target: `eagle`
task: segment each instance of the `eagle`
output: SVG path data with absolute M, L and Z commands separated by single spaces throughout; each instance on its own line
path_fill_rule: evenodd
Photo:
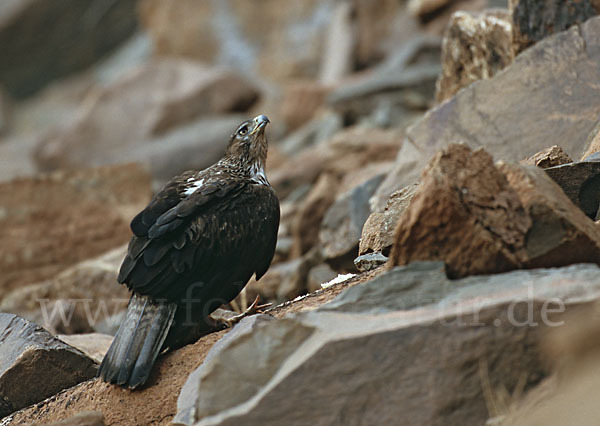
M 195 341 L 217 325 L 208 316 L 222 305 L 228 303 L 238 295 L 254 274 L 257 280 L 265 274 L 274 256 L 280 217 L 279 200 L 264 174 L 268 147 L 265 128 L 270 121 L 266 116 L 260 115 L 239 125 L 231 136 L 223 158 L 203 171 L 187 171 L 169 181 L 131 222 L 130 227 L 133 234 L 118 276 L 118 282 L 127 286 L 132 292 L 125 316 L 99 369 L 99 376 L 105 381 L 132 388 L 142 385 L 147 381 L 156 358 L 164 350 L 177 348 Z

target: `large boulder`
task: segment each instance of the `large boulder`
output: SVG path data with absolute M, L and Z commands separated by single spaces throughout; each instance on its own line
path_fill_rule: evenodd
M 250 83 L 232 73 L 180 59 L 163 59 L 151 61 L 129 72 L 91 95 L 81 113 L 68 124 L 52 131 L 40 143 L 35 154 L 36 163 L 43 170 L 101 165 L 134 159 L 147 162 L 157 156 L 156 150 L 162 148 L 160 154 L 167 157 L 172 154 L 164 148 L 173 145 L 173 140 L 164 139 L 183 125 L 190 124 L 204 117 L 234 112 L 246 111 L 258 98 L 258 92 Z M 227 123 L 227 129 L 215 126 L 212 119 L 189 131 L 186 139 L 187 152 L 183 152 L 179 141 L 172 150 L 183 156 L 192 157 L 200 166 L 207 165 L 203 157 L 204 150 L 217 143 L 220 157 L 236 124 Z M 196 136 L 197 149 L 192 151 L 189 133 Z
M 579 265 L 562 269 L 522 271 L 490 276 L 475 277 L 453 282 L 447 280 L 441 263 L 426 263 L 392 270 L 365 284 L 352 287 L 327 306 L 283 320 L 266 322 L 228 342 L 189 378 L 180 396 L 182 412 L 175 423 L 203 425 L 265 424 L 301 424 L 328 425 L 347 424 L 348 419 L 358 418 L 369 424 L 443 425 L 450 424 L 483 424 L 489 417 L 482 380 L 494 389 L 502 386 L 511 391 L 522 384 L 529 390 L 550 372 L 542 362 L 537 344 L 545 330 L 564 321 L 562 314 L 600 297 L 600 269 L 592 265 Z M 195 398 L 195 405 L 190 405 L 190 397 Z M 243 383 L 236 380 L 242 373 Z
M 503 163 L 495 166 L 490 155 L 481 149 L 472 152 L 466 145 L 452 145 L 437 155 L 423 173 L 417 192 L 397 226 L 394 244 L 390 258 L 393 265 L 404 265 L 416 260 L 442 260 L 446 263 L 449 275 L 454 276 L 499 272 L 521 268 L 561 266 L 581 262 L 600 262 L 600 231 L 584 213 L 572 203 L 561 189 L 542 169 Z
M 0 417 L 4 417 L 17 410 L 42 400 L 55 394 L 64 389 L 95 376 L 96 372 L 96 365 L 94 361 L 76 349 L 55 338 L 42 328 L 35 324 L 11 314 L 0 313 L 0 376 Z
M 600 113 L 600 104 L 596 101 L 600 93 L 600 87 L 596 84 L 600 77 L 600 18 L 592 18 L 583 24 L 546 38 L 518 56 L 513 63 L 502 72 L 489 79 L 477 81 L 459 92 L 453 97 L 431 110 L 417 123 L 408 129 L 406 139 L 398 155 L 395 168 L 377 192 L 385 200 L 394 191 L 415 182 L 421 170 L 436 152 L 451 143 L 462 142 L 472 147 L 483 147 L 497 159 L 516 162 L 552 145 L 560 145 L 573 158 L 580 158 L 587 148 L 587 137 L 596 124 Z
M 71 265 L 98 255 L 126 243 L 130 237 L 129 223 L 132 217 L 147 204 L 151 196 L 149 175 L 141 166 L 132 164 L 73 171 L 60 171 L 31 178 L 23 178 L 0 184 L 0 239 L 2 243 L 0 247 L 0 299 L 10 290 L 28 284 L 38 283 L 54 276 Z
M 53 80 L 84 69 L 92 64 L 134 33 L 136 25 L 135 0 L 126 0 L 114 2 L 86 0 L 7 0 L 0 3 L 0 48 L 3 58 L 0 64 L 0 81 L 13 96 L 20 97 L 30 95 Z

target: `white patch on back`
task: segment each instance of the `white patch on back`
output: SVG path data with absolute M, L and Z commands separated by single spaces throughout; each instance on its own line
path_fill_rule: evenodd
M 202 187 L 204 180 L 205 179 L 201 179 L 193 182 L 191 186 L 185 190 L 183 194 L 187 196 L 191 195 L 192 194 L 200 188 Z M 189 183 L 194 178 L 190 178 L 188 180 Z

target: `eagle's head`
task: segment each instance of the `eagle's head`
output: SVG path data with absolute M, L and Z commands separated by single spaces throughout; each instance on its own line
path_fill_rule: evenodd
M 260 115 L 252 119 L 244 122 L 240 124 L 230 138 L 226 153 L 226 157 L 246 167 L 256 167 L 263 169 L 266 161 L 268 145 L 265 133 L 265 129 L 270 120 L 264 115 Z

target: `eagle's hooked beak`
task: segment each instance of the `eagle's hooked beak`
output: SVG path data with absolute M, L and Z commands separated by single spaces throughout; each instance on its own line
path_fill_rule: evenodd
M 253 119 L 255 125 L 254 129 L 250 132 L 250 135 L 254 135 L 256 133 L 260 130 L 265 128 L 268 123 L 270 123 L 270 120 L 264 115 L 259 115 Z

